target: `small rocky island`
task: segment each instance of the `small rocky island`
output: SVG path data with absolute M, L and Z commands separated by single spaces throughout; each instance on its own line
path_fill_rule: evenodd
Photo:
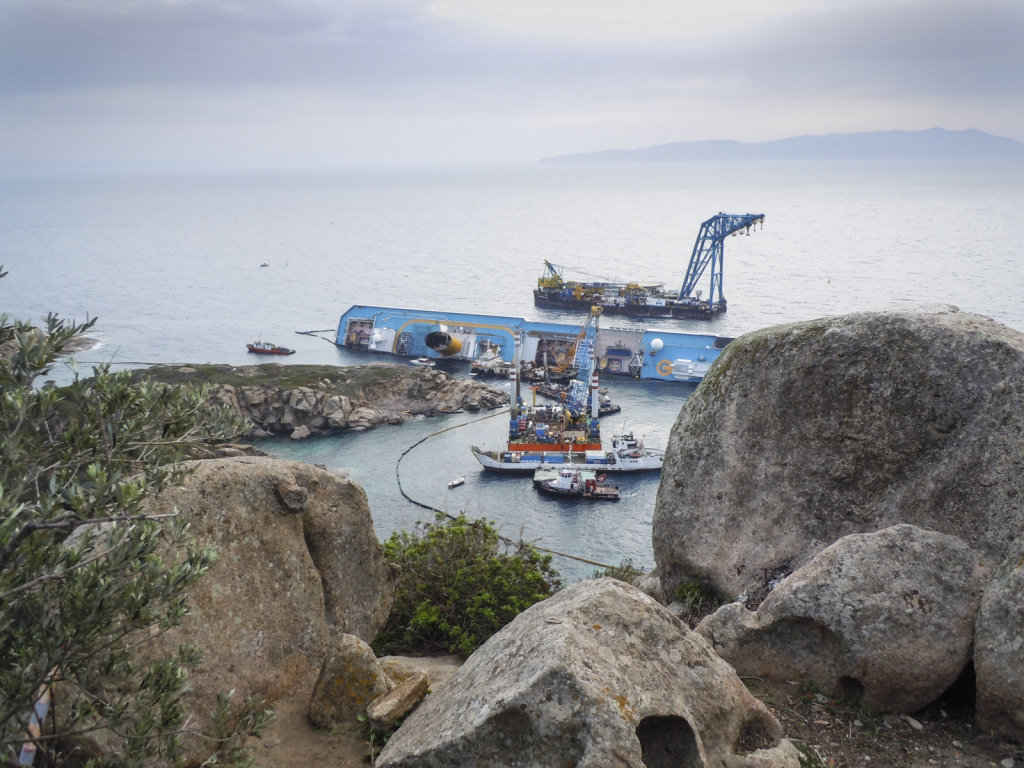
M 213 402 L 229 407 L 253 423 L 252 438 L 283 434 L 299 440 L 316 434 L 366 430 L 381 424 L 400 424 L 417 415 L 430 415 L 495 409 L 510 402 L 507 393 L 473 380 L 458 378 L 439 370 L 392 364 L 372 363 L 363 366 L 297 365 L 265 364 L 239 367 L 207 364 L 197 365 L 157 366 L 137 371 L 134 375 L 172 384 L 210 384 Z

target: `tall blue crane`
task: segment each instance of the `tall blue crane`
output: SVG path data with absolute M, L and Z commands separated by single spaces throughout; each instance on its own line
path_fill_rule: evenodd
M 569 382 L 567 404 L 573 412 L 580 413 L 585 411 L 590 396 L 595 419 L 597 415 L 598 394 L 594 382 L 595 351 L 599 320 L 602 313 L 602 306 L 592 306 L 588 317 L 581 327 L 576 343 L 573 364 L 576 369 L 576 376 Z
M 708 306 L 712 307 L 716 304 L 715 293 L 717 288 L 717 303 L 723 312 L 726 304 L 723 294 L 723 242 L 726 237 L 744 228 L 748 236 L 753 225 L 760 223 L 763 227 L 764 214 L 754 214 L 732 215 L 720 213 L 702 223 L 691 257 L 678 298 L 681 301 L 690 298 L 698 281 L 702 276 L 709 263 L 711 264 L 711 282 L 708 297 Z

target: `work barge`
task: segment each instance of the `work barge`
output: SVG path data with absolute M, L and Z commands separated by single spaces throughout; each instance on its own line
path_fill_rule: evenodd
M 727 311 L 727 303 L 723 292 L 724 270 L 724 243 L 727 237 L 744 232 L 748 236 L 757 224 L 763 228 L 764 214 L 732 214 L 720 213 L 702 222 L 681 288 L 677 291 L 667 290 L 660 284 L 645 284 L 638 282 L 586 281 L 568 280 L 562 275 L 565 268 L 545 260 L 545 270 L 534 291 L 534 303 L 537 308 L 587 312 L 595 305 L 601 306 L 603 313 L 648 318 L 711 320 Z M 711 274 L 707 298 L 702 298 L 702 291 L 696 289 L 706 270 Z
M 520 360 L 548 370 L 564 369 L 572 364 L 578 344 L 586 329 L 578 325 L 532 321 L 519 317 L 387 307 L 356 304 L 342 314 L 339 321 L 335 343 L 342 347 L 409 358 L 476 361 L 499 360 L 511 364 L 515 355 L 515 341 L 518 336 L 521 344 Z M 597 328 L 593 351 L 595 372 L 643 379 L 690 383 L 700 382 L 709 368 L 731 339 L 714 335 L 664 330 L 615 327 Z

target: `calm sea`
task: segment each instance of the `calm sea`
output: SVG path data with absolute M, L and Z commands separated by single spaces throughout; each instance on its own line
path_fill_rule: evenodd
M 712 323 L 680 320 L 671 326 L 734 336 L 765 326 L 846 312 L 949 303 L 1024 331 L 1024 272 L 1018 246 L 1024 202 L 1024 164 L 968 161 L 838 162 L 710 163 L 290 173 L 38 176 L 0 179 L 0 262 L 10 274 L 0 282 L 3 310 L 15 317 L 37 320 L 50 310 L 72 319 L 98 317 L 99 347 L 78 357 L 77 367 L 87 373 L 93 361 L 125 366 L 175 362 L 255 363 L 243 345 L 258 336 L 299 350 L 287 362 L 351 365 L 374 359 L 337 349 L 328 341 L 341 313 L 355 302 L 574 321 L 533 309 L 531 292 L 546 260 L 565 267 L 566 274 L 681 284 L 700 222 L 716 213 L 765 213 L 764 229 L 726 242 L 724 286 L 730 312 Z M 504 418 L 465 414 L 304 443 L 268 440 L 262 447 L 284 456 L 347 470 L 366 488 L 380 537 L 432 515 L 412 501 L 495 520 L 504 535 L 603 563 L 652 566 L 650 531 L 657 477 L 622 478 L 620 503 L 573 504 L 539 497 L 528 480 L 484 476 L 469 453 L 469 444 L 497 445 L 505 430 Z M 661 448 L 690 386 L 605 379 L 623 412 L 605 423 L 606 431 L 630 428 Z M 592 565 L 558 557 L 556 563 L 570 580 L 594 572 Z M 465 475 L 466 485 L 448 491 L 447 481 Z M 59 382 L 72 374 L 63 368 L 53 372 Z M 602 324 L 631 324 L 606 317 Z

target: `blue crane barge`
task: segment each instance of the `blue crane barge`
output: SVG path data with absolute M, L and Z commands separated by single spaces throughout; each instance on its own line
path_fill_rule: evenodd
M 563 275 L 565 268 L 545 261 L 545 269 L 534 291 L 534 304 L 540 308 L 580 311 L 589 311 L 591 306 L 600 306 L 605 314 L 659 318 L 711 319 L 726 312 L 727 306 L 723 291 L 724 239 L 743 230 L 748 236 L 758 223 L 763 227 L 764 214 L 733 214 L 720 213 L 702 222 L 681 288 L 678 292 L 666 290 L 662 284 L 645 284 L 637 282 L 585 282 L 566 280 Z M 697 287 L 705 272 L 709 272 L 710 284 L 706 299 Z

